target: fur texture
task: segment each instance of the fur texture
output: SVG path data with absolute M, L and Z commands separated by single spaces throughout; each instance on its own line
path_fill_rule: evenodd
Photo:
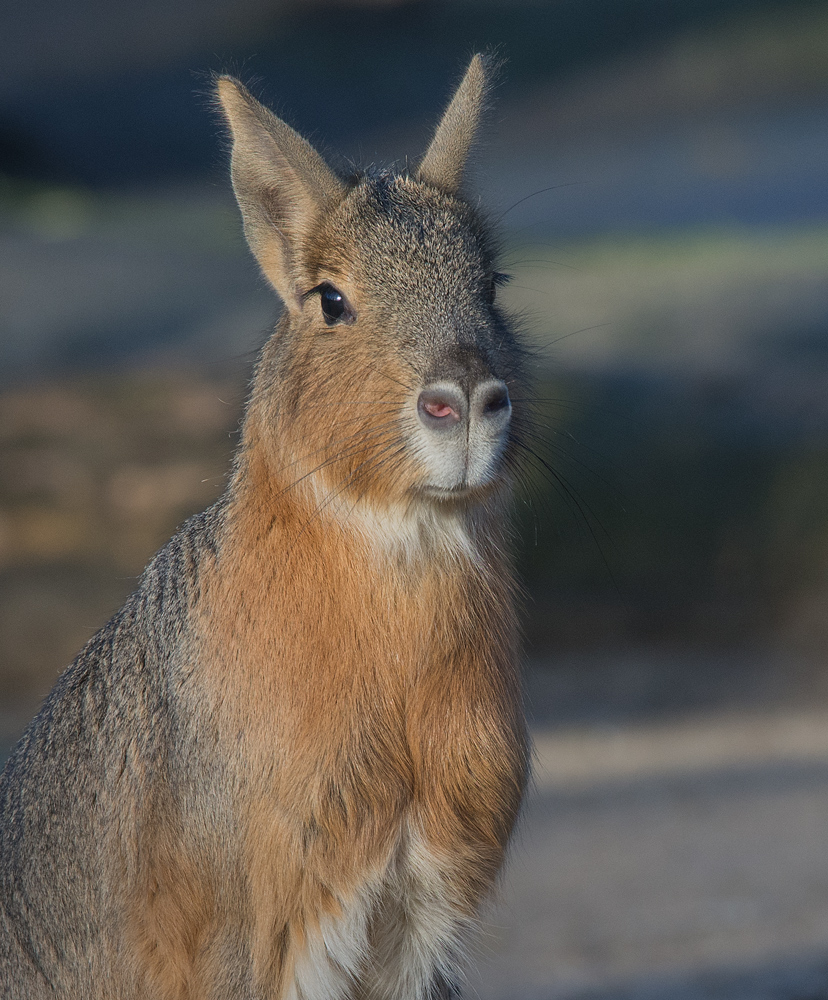
M 509 323 L 494 302 L 494 250 L 485 224 L 457 191 L 485 89 L 486 61 L 476 56 L 417 173 L 336 177 L 308 144 L 227 77 L 218 82 L 220 99 L 233 135 L 233 179 L 251 248 L 286 306 L 258 364 L 236 463 L 226 494 L 212 509 L 191 519 L 149 565 L 134 596 L 77 656 L 12 754 L 0 781 L 0 991 L 7 998 L 71 997 L 89 1000 L 423 1000 L 456 995 L 467 933 L 502 864 L 526 780 L 527 752 L 517 673 L 513 584 L 504 531 L 512 434 L 522 415 L 512 412 L 507 391 L 520 380 L 520 353 Z

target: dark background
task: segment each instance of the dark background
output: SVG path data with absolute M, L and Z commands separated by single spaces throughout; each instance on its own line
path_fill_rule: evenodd
M 210 73 L 230 70 L 340 165 L 418 157 L 471 52 L 493 45 L 506 62 L 475 169 L 474 185 L 502 229 L 510 287 L 503 292 L 536 349 L 537 440 L 516 505 L 519 561 L 527 587 L 527 656 L 538 732 L 559 726 L 640 725 L 720 713 L 828 706 L 824 666 L 828 625 L 828 4 L 793 0 L 556 0 L 285 3 L 146 0 L 127 4 L 11 0 L 0 12 L 0 736 L 7 745 L 75 651 L 129 593 L 145 561 L 185 516 L 209 503 L 222 488 L 253 359 L 279 311 L 245 248 L 228 180 L 226 142 L 210 96 Z

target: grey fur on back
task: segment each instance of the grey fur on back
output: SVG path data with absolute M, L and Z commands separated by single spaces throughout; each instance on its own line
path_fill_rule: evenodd
M 124 930 L 119 925 L 119 898 L 132 887 L 138 875 L 123 846 L 141 842 L 141 824 L 166 804 L 145 802 L 147 794 L 174 794 L 181 775 L 170 770 L 170 762 L 181 762 L 187 728 L 197 729 L 197 721 L 177 718 L 171 687 L 187 682 L 180 672 L 187 646 L 189 614 L 199 599 L 199 570 L 203 559 L 213 558 L 224 506 L 220 504 L 190 519 L 149 564 L 138 587 L 118 613 L 87 643 L 56 685 L 12 752 L 0 779 L 0 995 L 10 1000 L 52 997 L 71 987 L 73 997 L 126 998 L 122 981 L 110 982 L 103 959 L 109 957 L 116 968 Z M 86 981 L 76 981 L 81 968 Z

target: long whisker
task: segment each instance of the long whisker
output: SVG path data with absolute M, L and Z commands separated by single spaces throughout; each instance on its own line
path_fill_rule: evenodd
M 368 488 L 367 487 L 359 493 L 346 516 L 346 520 L 351 516 L 356 508 L 363 499 L 367 492 Z M 394 457 L 400 458 L 405 453 L 405 446 L 400 446 Z M 392 465 L 388 471 L 393 474 L 396 466 Z
M 300 483 L 309 477 L 324 468 L 336 462 L 349 457 L 360 450 L 364 438 L 360 438 L 358 444 L 345 451 L 338 452 L 321 463 L 286 486 L 276 494 L 277 497 L 296 487 Z
M 404 388 L 408 392 L 412 391 L 413 386 L 407 385 L 370 364 L 366 364 L 366 367 L 392 382 Z
M 614 326 L 613 323 L 608 322 L 590 326 L 576 330 L 556 338 L 548 343 L 536 346 L 540 350 L 547 350 L 564 340 L 585 333 Z
M 338 497 L 347 487 L 352 486 L 389 462 L 395 460 L 399 465 L 399 460 L 406 450 L 405 444 L 400 444 L 393 452 L 374 464 L 363 470 L 357 475 L 350 477 L 348 481 L 340 485 L 332 499 Z M 346 516 L 347 520 L 367 493 L 367 488 L 359 493 Z M 391 449 L 391 444 L 373 457 L 378 459 Z M 393 472 L 397 465 L 392 465 L 389 471 Z
M 548 440 L 538 439 L 537 443 L 573 465 L 578 467 L 584 475 L 587 475 L 601 483 L 620 498 L 625 496 L 617 485 L 603 476 L 594 469 L 587 465 L 565 448 Z M 561 431 L 544 427 L 554 435 L 568 438 L 576 445 L 604 461 L 609 461 L 608 457 L 594 449 L 581 443 L 569 431 Z M 545 425 L 536 425 L 542 427 Z
M 533 192 L 517 200 L 498 217 L 498 221 L 502 220 L 503 218 L 517 207 L 525 202 L 542 194 L 552 191 L 583 184 L 583 181 L 575 181 L 573 182 L 566 182 L 546 187 Z
M 575 506 L 595 545 L 614 588 L 620 597 L 621 592 L 603 547 L 593 527 L 593 520 L 600 529 L 609 544 L 613 544 L 612 539 L 603 523 L 589 503 L 580 496 L 563 476 L 530 446 L 526 442 L 515 439 L 515 445 L 530 457 L 534 464 L 548 475 L 552 484 L 557 485 Z
M 550 475 L 548 470 L 544 468 L 543 462 L 527 449 L 523 449 L 520 443 L 516 442 L 517 447 L 528 452 L 524 457 L 531 467 L 540 472 L 543 477 L 552 487 L 556 494 L 562 498 L 579 527 L 586 518 L 585 512 L 577 505 L 575 496 L 569 486 L 557 473 Z
M 550 442 L 544 442 L 544 446 L 552 453 L 565 461 L 571 466 L 580 471 L 583 476 L 588 477 L 605 487 L 619 499 L 624 499 L 625 496 L 618 486 L 587 465 L 561 446 L 557 446 Z
M 366 429 L 358 430 L 338 438 L 326 442 L 318 448 L 306 453 L 293 461 L 279 467 L 278 471 L 282 472 L 305 461 L 321 451 L 325 451 L 341 443 L 351 441 L 364 441 L 379 432 L 396 425 L 397 420 L 389 420 Z M 350 423 L 360 422 L 361 418 L 354 418 Z M 338 452 L 336 457 L 342 457 L 342 452 Z
M 577 412 L 583 412 L 586 404 L 582 401 L 556 397 L 538 397 L 512 397 L 513 404 L 525 404 L 535 409 L 541 404 L 551 404 L 564 408 L 568 408 Z M 590 404 L 595 411 L 608 414 L 623 420 L 629 421 L 630 417 L 629 413 L 624 411 L 602 405 L 596 405 Z
M 553 265 L 557 267 L 561 267 L 581 273 L 587 273 L 584 268 L 561 261 L 547 258 L 525 258 L 525 259 L 508 262 L 508 266 L 513 269 L 524 267 L 534 270 L 539 269 L 546 269 Z
M 305 522 L 294 539 L 290 551 L 294 549 L 299 539 L 313 522 L 321 515 L 322 511 L 359 478 L 360 471 L 366 466 L 363 476 L 380 467 L 394 455 L 378 462 L 377 459 L 393 447 L 393 443 L 389 443 L 384 449 L 367 459 L 353 470 L 349 476 L 339 484 L 337 488 L 328 495 L 323 502 L 316 507 L 309 518 Z M 404 445 L 398 445 L 396 450 L 395 455 L 404 451 Z

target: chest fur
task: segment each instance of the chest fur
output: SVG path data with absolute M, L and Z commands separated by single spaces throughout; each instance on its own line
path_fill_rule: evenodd
M 379 576 L 368 560 L 338 559 L 321 550 L 303 564 L 301 576 L 262 572 L 261 549 L 256 560 L 223 567 L 203 584 L 203 642 L 189 710 L 212 732 L 225 777 L 227 822 L 237 833 L 236 873 L 225 873 L 242 886 L 232 907 L 250 928 L 251 976 L 274 995 L 307 999 L 358 996 L 352 984 L 366 975 L 365 996 L 425 996 L 426 985 L 448 976 L 467 925 L 496 876 L 515 819 L 525 778 L 526 752 L 515 669 L 514 626 L 507 590 L 480 573 L 422 572 L 415 583 L 395 571 Z
M 511 813 L 525 766 L 513 612 L 508 569 L 484 558 L 468 560 L 453 553 L 403 565 L 376 559 L 365 545 L 332 546 L 328 532 L 302 537 L 303 549 L 269 551 L 249 542 L 224 559 L 205 586 L 202 664 L 199 698 L 230 741 L 245 735 L 239 761 L 240 778 L 262 768 L 277 781 L 272 795 L 292 814 L 318 819 L 326 829 L 336 828 L 340 812 L 352 827 L 359 817 L 378 817 L 415 802 L 429 827 L 438 822 L 438 813 L 448 810 L 472 823 L 472 836 L 497 841 L 505 836 L 510 821 L 487 826 L 476 813 Z

